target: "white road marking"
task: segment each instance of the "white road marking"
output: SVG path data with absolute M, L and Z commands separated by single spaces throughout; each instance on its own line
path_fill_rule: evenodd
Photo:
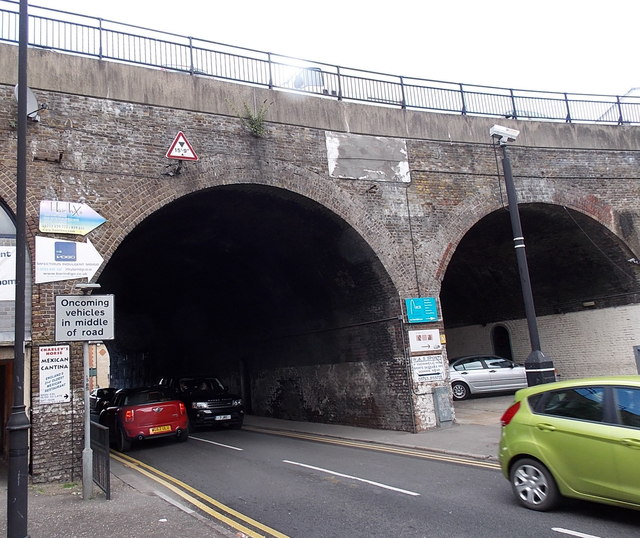
M 583 533 L 567 529 L 559 528 L 552 528 L 553 531 L 564 534 L 581 538 L 600 538 L 600 537 L 593 535 Z
M 154 494 L 183 511 L 189 514 L 195 513 L 195 511 L 181 503 L 173 499 L 169 496 L 157 490 L 154 490 Z M 164 521 L 168 521 L 165 518 Z M 163 521 L 162 519 L 159 521 Z
M 188 437 L 191 439 L 215 445 L 222 447 L 231 449 L 239 451 L 243 451 L 244 449 L 232 446 L 219 443 L 209 440 L 191 436 Z
M 330 470 L 313 466 L 291 461 L 287 460 L 283 460 L 282 462 L 303 467 L 341 477 L 362 482 L 379 487 L 390 490 L 413 496 L 420 496 L 420 494 L 415 492 L 409 491 L 365 479 L 340 473 Z

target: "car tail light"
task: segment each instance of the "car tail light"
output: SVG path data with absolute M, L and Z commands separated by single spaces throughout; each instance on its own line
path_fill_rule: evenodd
M 501 424 L 503 427 L 508 425 L 516 414 L 520 408 L 520 402 L 516 402 L 507 409 L 503 414 L 500 420 Z
M 133 422 L 134 420 L 134 410 L 132 409 L 127 409 L 126 411 L 125 409 L 124 418 L 125 422 Z
M 185 415 L 186 411 L 186 408 L 184 403 L 183 402 L 179 402 L 179 411 L 180 415 Z

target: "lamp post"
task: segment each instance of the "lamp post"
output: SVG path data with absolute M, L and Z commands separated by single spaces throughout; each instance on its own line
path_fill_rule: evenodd
M 21 538 L 27 536 L 28 494 L 28 432 L 31 424 L 25 412 L 24 397 L 25 330 L 26 306 L 26 169 L 27 67 L 28 21 L 28 0 L 20 0 L 18 67 L 17 173 L 16 178 L 16 276 L 15 323 L 13 378 L 13 404 L 7 426 L 9 445 L 7 497 L 7 537 L 12 538 Z
M 553 361 L 545 356 L 541 349 L 532 291 L 518 206 L 517 195 L 515 188 L 510 161 L 507 150 L 507 142 L 514 142 L 520 131 L 496 125 L 490 129 L 490 135 L 498 139 L 503 154 L 502 162 L 508 201 L 509 211 L 513 235 L 514 246 L 518 266 L 531 347 L 531 351 L 525 361 L 527 380 L 529 386 L 542 384 L 555 381 L 555 369 L 553 365 Z

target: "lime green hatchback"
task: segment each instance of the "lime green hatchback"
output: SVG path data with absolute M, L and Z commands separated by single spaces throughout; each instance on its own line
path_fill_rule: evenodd
M 514 404 L 503 414 L 499 458 L 503 474 L 510 481 L 513 492 L 519 503 L 529 509 L 544 511 L 555 507 L 563 496 L 640 510 L 640 376 L 616 376 L 563 381 L 530 387 L 516 391 Z

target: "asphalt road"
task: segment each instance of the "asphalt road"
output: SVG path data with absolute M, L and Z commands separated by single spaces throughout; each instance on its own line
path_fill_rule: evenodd
M 181 444 L 159 440 L 134 449 L 129 455 L 173 477 L 231 508 L 254 519 L 286 536 L 310 538 L 319 537 L 506 537 L 520 536 L 551 537 L 572 536 L 612 538 L 639 535 L 640 525 L 637 512 L 587 503 L 568 501 L 563 509 L 549 513 L 538 513 L 516 506 L 507 484 L 493 464 L 468 462 L 440 456 L 436 459 L 404 454 L 393 448 L 383 452 L 350 446 L 340 441 L 330 444 L 245 430 L 195 431 L 187 443 Z

